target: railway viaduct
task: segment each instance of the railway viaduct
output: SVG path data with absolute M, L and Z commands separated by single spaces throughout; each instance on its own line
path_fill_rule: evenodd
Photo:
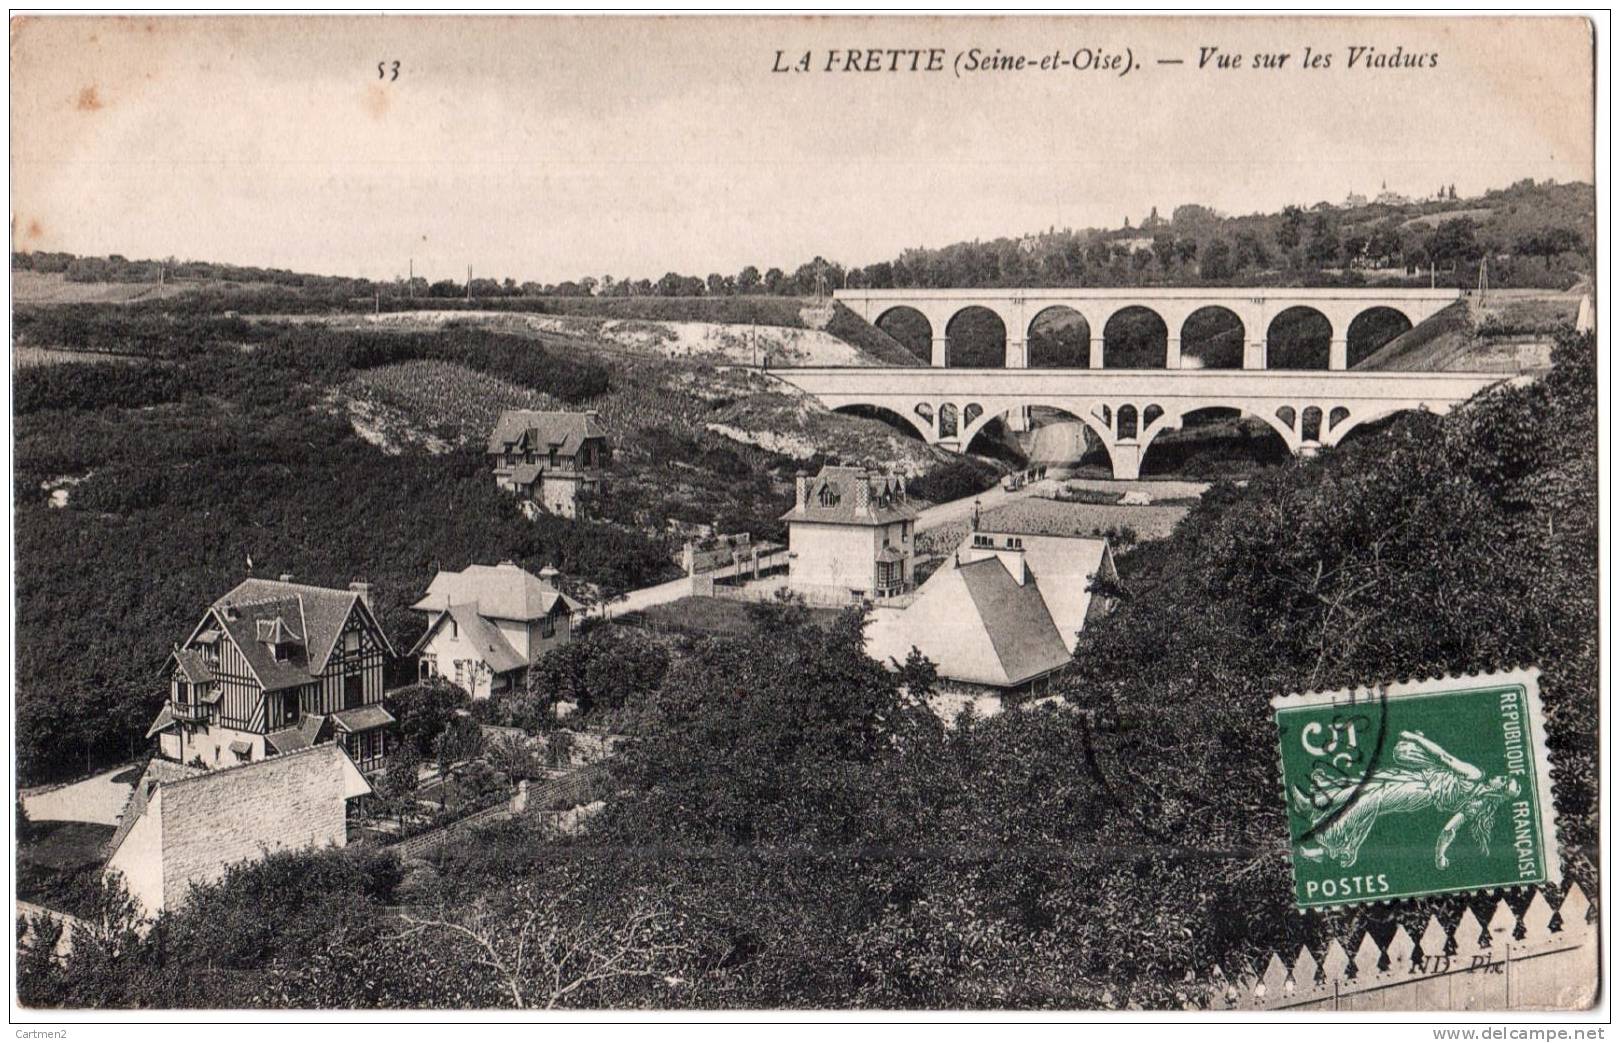
M 833 297 L 875 325 L 895 309 L 912 309 L 928 322 L 932 344 L 931 363 L 938 368 L 948 366 L 951 321 L 967 309 L 982 308 L 996 314 L 1005 329 L 1006 368 L 1022 368 L 1028 365 L 1027 345 L 1034 322 L 1047 310 L 1066 307 L 1084 317 L 1089 333 L 1089 369 L 1106 369 L 1105 332 L 1111 319 L 1127 310 L 1144 309 L 1158 316 L 1167 329 L 1165 369 L 1183 369 L 1181 345 L 1184 326 L 1195 313 L 1217 307 L 1233 314 L 1242 326 L 1244 369 L 1267 369 L 1266 342 L 1271 325 L 1282 313 L 1304 308 L 1322 315 L 1331 326 L 1327 370 L 1347 370 L 1350 327 L 1365 313 L 1386 309 L 1400 314 L 1412 327 L 1460 299 L 1463 291 L 1452 289 L 1306 288 L 1291 287 L 1195 288 L 1124 288 L 838 290 Z
M 1510 375 L 1498 373 L 1349 371 L 998 369 L 951 369 L 915 367 L 807 367 L 773 369 L 770 374 L 820 399 L 828 408 L 873 407 L 889 411 L 909 422 L 928 443 L 963 450 L 994 417 L 1027 412 L 1032 405 L 1059 409 L 1087 425 L 1106 449 L 1115 478 L 1137 479 L 1143 456 L 1158 433 L 1180 426 L 1187 413 L 1213 408 L 1235 409 L 1266 422 L 1296 454 L 1306 455 L 1335 444 L 1358 425 L 1405 410 L 1446 411 Z

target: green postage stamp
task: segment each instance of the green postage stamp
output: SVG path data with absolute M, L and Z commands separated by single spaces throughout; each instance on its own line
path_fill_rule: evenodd
M 1419 681 L 1369 688 L 1284 696 L 1272 699 L 1280 740 L 1283 789 L 1288 811 L 1296 904 L 1304 909 L 1556 882 L 1561 875 L 1536 669 Z

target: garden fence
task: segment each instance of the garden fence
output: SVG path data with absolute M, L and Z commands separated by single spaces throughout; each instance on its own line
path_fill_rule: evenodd
M 1590 919 L 1591 905 L 1577 884 L 1570 886 L 1557 915 L 1539 890 L 1520 918 L 1501 900 L 1485 928 L 1469 909 L 1449 933 L 1433 915 L 1416 942 L 1398 925 L 1389 943 L 1381 948 L 1369 933 L 1363 933 L 1352 958 L 1336 939 L 1329 944 L 1320 962 L 1303 946 L 1291 967 L 1273 952 L 1261 975 L 1246 966 L 1230 977 L 1218 967 L 1213 974 L 1203 1006 L 1214 1009 L 1299 1011 L 1382 1010 L 1411 1011 L 1516 1010 L 1570 1010 L 1587 1008 L 1596 1000 L 1598 984 L 1598 928 Z

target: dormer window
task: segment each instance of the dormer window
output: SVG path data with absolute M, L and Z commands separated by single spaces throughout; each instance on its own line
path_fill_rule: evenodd
M 549 466 L 555 469 L 558 465 L 558 450 L 554 447 L 550 449 L 549 456 Z
M 824 507 L 828 507 L 835 506 L 839 501 L 839 496 L 834 492 L 830 486 L 824 485 L 821 490 L 818 497 L 819 503 Z
M 359 630 L 349 630 L 344 633 L 343 638 L 343 649 L 346 654 L 353 654 L 359 652 L 361 643 Z

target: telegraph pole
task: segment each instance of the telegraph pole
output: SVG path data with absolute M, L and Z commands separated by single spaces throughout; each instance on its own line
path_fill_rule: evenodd
M 467 268 L 466 299 L 470 302 L 472 299 L 471 289 L 472 273 L 472 267 L 469 263 Z

